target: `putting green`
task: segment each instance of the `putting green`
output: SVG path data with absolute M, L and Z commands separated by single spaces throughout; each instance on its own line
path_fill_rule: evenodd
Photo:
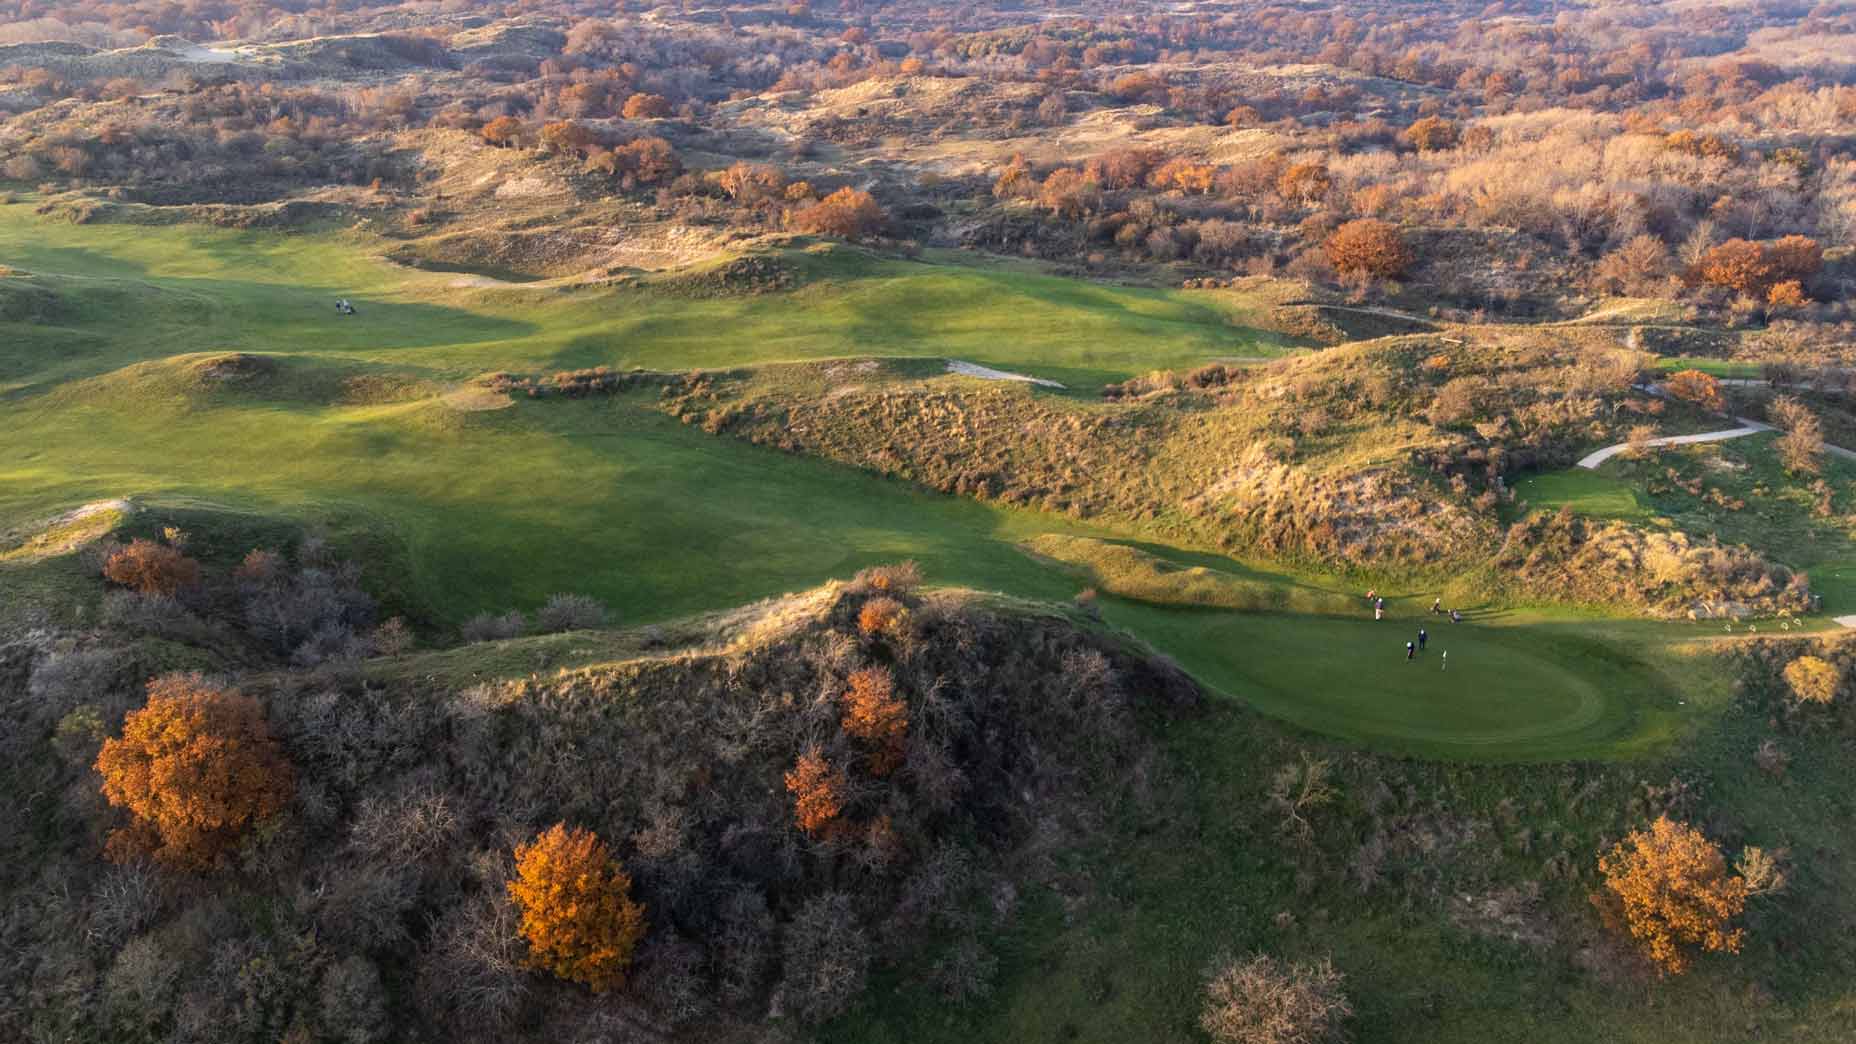
M 1265 712 L 1307 728 L 1388 750 L 1437 757 L 1483 760 L 1545 760 L 1616 753 L 1657 732 L 1657 720 L 1676 706 L 1650 666 L 1567 628 L 1543 623 L 1517 626 L 1451 622 L 1418 609 L 1391 612 L 1383 621 L 1312 616 L 1185 611 L 1116 601 L 1104 607 L 1105 618 L 1152 641 L 1206 683 Z M 1422 626 L 1431 633 L 1426 651 L 1407 661 L 1405 645 Z

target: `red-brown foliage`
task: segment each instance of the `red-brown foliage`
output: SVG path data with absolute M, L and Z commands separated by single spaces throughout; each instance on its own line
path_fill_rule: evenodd
M 663 96 L 641 92 L 632 94 L 625 102 L 621 112 L 622 117 L 629 119 L 643 119 L 667 117 L 672 113 L 669 101 Z
M 785 773 L 784 781 L 795 802 L 795 822 L 808 836 L 821 837 L 831 833 L 839 824 L 839 817 L 843 809 L 848 782 L 842 770 L 834 768 L 815 746 L 802 753 L 791 770 Z
M 1719 412 L 1726 410 L 1726 403 L 1719 380 L 1700 370 L 1684 370 L 1671 375 L 1664 383 L 1664 390 L 1673 397 L 1693 403 L 1711 411 Z
M 146 706 L 126 716 L 121 737 L 106 740 L 96 760 L 105 799 L 135 816 L 132 826 L 111 836 L 107 853 L 119 861 L 147 854 L 168 865 L 193 869 L 208 868 L 235 845 L 252 825 L 282 813 L 294 790 L 294 771 L 270 733 L 260 706 L 251 698 L 210 686 L 198 675 L 168 675 L 150 682 Z
M 201 574 L 199 563 L 172 546 L 139 538 L 110 555 L 105 564 L 103 574 L 108 580 L 147 595 L 174 595 L 181 591 L 199 585 Z
M 870 193 L 844 186 L 819 202 L 794 213 L 793 224 L 802 231 L 851 239 L 874 235 L 887 223 L 887 217 Z
M 1348 222 L 1335 231 L 1325 243 L 1328 259 L 1335 269 L 1344 273 L 1360 273 L 1382 278 L 1391 278 L 1401 275 L 1413 261 L 1413 257 L 1397 228 L 1389 223 L 1374 219 L 1360 219 Z

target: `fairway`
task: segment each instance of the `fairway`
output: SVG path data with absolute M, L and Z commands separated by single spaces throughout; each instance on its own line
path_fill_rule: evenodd
M 557 591 L 599 597 L 628 625 L 664 621 L 813 585 L 879 562 L 916 558 L 934 582 L 1062 601 L 1085 583 L 1055 562 L 1025 556 L 1016 545 L 1043 534 L 1116 537 L 1059 516 L 930 494 L 845 467 L 714 437 L 659 413 L 650 389 L 602 400 L 527 402 L 496 410 L 453 409 L 446 391 L 487 370 L 538 371 L 596 365 L 684 369 L 846 355 L 956 357 L 1087 386 L 1143 371 L 1283 347 L 1201 296 L 1100 286 L 995 267 L 917 264 L 837 251 L 796 255 L 807 280 L 791 293 L 697 299 L 651 289 L 457 289 L 452 276 L 391 267 L 365 245 L 332 236 L 49 224 L 14 206 L 0 207 L 0 260 L 55 295 L 42 312 L 1 323 L 0 532 L 119 496 L 199 518 L 272 518 L 306 525 L 367 559 L 370 581 L 391 608 L 442 634 L 476 612 L 531 609 Z M 1107 599 L 1106 619 L 1173 655 L 1210 686 L 1301 726 L 1395 750 L 1449 758 L 1526 759 L 1627 752 L 1645 744 L 1663 689 L 1602 641 L 1522 627 L 1434 624 L 1436 647 L 1416 664 L 1403 661 L 1403 643 L 1418 623 L 1158 607 Z M 255 355 L 258 377 L 227 381 L 200 376 L 227 350 Z M 1311 596 L 1295 578 L 1275 578 L 1290 593 L 1264 607 L 1297 608 Z M 338 317 L 334 297 L 354 299 L 362 315 Z

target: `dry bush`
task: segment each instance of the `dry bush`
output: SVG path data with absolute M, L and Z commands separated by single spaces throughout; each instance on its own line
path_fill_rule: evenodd
M 506 887 L 520 914 L 520 932 L 528 947 L 528 965 L 588 986 L 596 993 L 622 985 L 646 926 L 644 907 L 630 898 L 631 879 L 610 855 L 604 843 L 590 831 L 560 823 L 516 850 L 516 876 Z
M 851 587 L 853 591 L 866 590 L 878 592 L 896 597 L 906 597 L 921 585 L 923 578 L 919 564 L 911 560 L 891 565 L 870 567 L 858 572 L 853 579 Z
M 1305 162 L 1293 165 L 1286 169 L 1277 181 L 1277 191 L 1284 199 L 1306 205 L 1318 202 L 1327 196 L 1334 183 L 1327 166 L 1316 162 Z
M 1432 152 L 1453 148 L 1459 143 L 1460 133 L 1456 124 L 1437 116 L 1427 116 L 1416 121 L 1406 129 L 1404 136 L 1419 152 Z
M 1822 704 L 1833 702 L 1841 686 L 1842 678 L 1837 667 L 1825 659 L 1810 655 L 1802 655 L 1793 660 L 1784 668 L 1783 677 L 1794 696 L 1800 701 Z
M 817 203 L 795 212 L 792 219 L 795 227 L 809 233 L 836 236 L 847 239 L 858 239 L 879 233 L 888 221 L 881 207 L 869 193 L 845 186 Z
M 1615 250 L 1605 255 L 1596 265 L 1595 278 L 1601 289 L 1636 296 L 1654 296 L 1668 284 L 1669 268 L 1669 251 L 1662 241 L 1654 236 L 1643 234 L 1632 238 Z
M 1776 443 L 1784 468 L 1793 475 L 1821 473 L 1824 442 L 1820 421 L 1803 403 L 1791 396 L 1779 396 L 1768 406 L 1769 417 L 1784 433 Z
M 544 634 L 601 628 L 607 625 L 607 609 L 592 597 L 564 593 L 552 595 L 536 614 L 536 631 Z
M 1217 1044 L 1323 1044 L 1344 1039 L 1344 1022 L 1352 1016 L 1352 1009 L 1342 990 L 1343 976 L 1328 962 L 1287 965 L 1261 953 L 1244 960 L 1225 959 L 1209 974 L 1199 1025 Z
M 660 95 L 638 92 L 628 97 L 623 106 L 621 114 L 625 119 L 651 119 L 667 117 L 672 113 L 669 101 Z
M 122 738 L 106 740 L 96 762 L 106 799 L 134 815 L 134 825 L 111 836 L 109 855 L 121 862 L 147 853 L 165 864 L 192 869 L 207 869 L 237 844 L 252 826 L 280 814 L 287 806 L 294 788 L 294 770 L 275 741 L 256 700 L 212 686 L 198 675 L 167 675 L 150 682 L 148 704 L 125 717 Z
M 780 993 L 786 1006 L 798 1017 L 809 1022 L 821 1022 L 843 1012 L 864 987 L 872 957 L 870 941 L 859 923 L 849 896 L 838 891 L 808 899 L 785 930 Z
M 485 142 L 498 147 L 507 147 L 518 143 L 526 131 L 525 124 L 519 119 L 512 116 L 501 116 L 489 121 L 481 128 L 480 133 Z
M 411 650 L 416 643 L 416 637 L 410 627 L 402 617 L 394 616 L 381 623 L 368 637 L 368 641 L 376 654 L 383 656 L 399 656 Z
M 1403 274 L 1413 261 L 1413 256 L 1396 227 L 1386 222 L 1375 219 L 1358 219 L 1342 225 L 1327 239 L 1325 247 L 1328 261 L 1338 272 L 1383 278 L 1394 278 Z
M 1050 211 L 1053 216 L 1064 219 L 1077 219 L 1095 210 L 1100 204 L 1100 188 L 1096 181 L 1075 169 L 1061 168 L 1050 173 L 1039 187 L 1037 197 L 1039 205 Z
M 1637 424 L 1630 427 L 1627 432 L 1625 456 L 1633 460 L 1642 460 L 1648 458 L 1654 450 L 1653 441 L 1657 436 L 1657 428 L 1650 424 Z
M 138 537 L 127 546 L 112 553 L 104 565 L 103 574 L 110 581 L 131 589 L 141 594 L 171 597 L 200 584 L 201 572 L 199 563 L 174 547 Z
M 1648 831 L 1635 831 L 1599 858 L 1599 869 L 1604 878 L 1602 889 L 1591 898 L 1612 928 L 1627 932 L 1645 954 L 1667 973 L 1681 973 L 1690 967 L 1693 951 L 1738 952 L 1744 932 L 1734 924 L 1743 911 L 1749 888 L 1745 879 L 1730 873 L 1721 850 L 1697 829 L 1661 816 Z
M 1702 371 L 1693 369 L 1676 372 L 1666 379 L 1663 386 L 1666 393 L 1675 398 L 1690 402 L 1710 411 L 1723 412 L 1728 408 L 1719 380 Z
M 527 620 L 521 612 L 513 610 L 501 615 L 485 613 L 472 616 L 460 629 L 462 639 L 468 643 L 475 643 L 509 639 L 519 637 L 527 631 Z
M 848 782 L 842 770 L 834 768 L 817 748 L 813 747 L 802 753 L 792 768 L 784 774 L 784 781 L 795 802 L 795 822 L 808 836 L 821 837 L 831 833 L 840 822 L 838 818 L 843 809 Z
M 870 599 L 863 604 L 858 615 L 858 629 L 867 636 L 894 633 L 907 619 L 907 608 L 894 598 L 879 596 Z

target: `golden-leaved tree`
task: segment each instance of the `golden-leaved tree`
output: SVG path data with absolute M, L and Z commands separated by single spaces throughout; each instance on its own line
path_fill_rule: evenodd
M 1750 892 L 1745 878 L 1730 872 L 1722 851 L 1699 830 L 1660 816 L 1648 831 L 1634 831 L 1598 860 L 1604 886 L 1591 898 L 1610 925 L 1629 934 L 1645 954 L 1667 972 L 1680 974 L 1690 966 L 1693 951 L 1738 952 L 1744 932 L 1736 924 Z
M 251 698 L 213 686 L 197 674 L 163 676 L 150 683 L 147 705 L 125 717 L 122 737 L 105 740 L 96 762 L 106 800 L 132 813 L 132 824 L 110 836 L 107 853 L 119 862 L 147 854 L 165 864 L 186 869 L 204 869 L 213 865 L 255 825 L 284 811 L 294 790 L 294 770 L 271 734 L 259 704 Z
M 598 993 L 622 984 L 646 928 L 644 905 L 630 899 L 631 879 L 611 856 L 603 842 L 592 831 L 558 824 L 516 849 L 516 877 L 505 886 L 520 915 L 519 931 L 528 946 L 527 964 L 569 981 L 583 983 Z

